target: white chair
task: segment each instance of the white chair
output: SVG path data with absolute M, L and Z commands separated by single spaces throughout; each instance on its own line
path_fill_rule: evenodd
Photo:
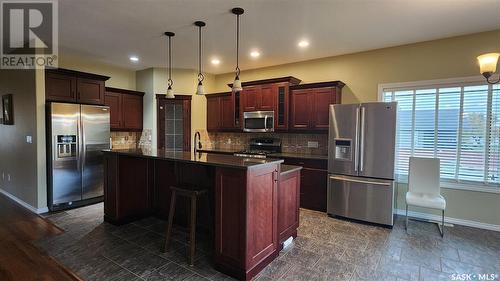
M 440 160 L 437 158 L 428 158 L 410 157 L 409 166 L 409 172 L 408 191 L 406 194 L 406 214 L 405 229 L 408 229 L 408 205 L 441 210 L 442 212 L 442 225 L 438 227 L 442 237 L 444 236 L 444 216 L 446 205 L 446 200 L 440 193 Z

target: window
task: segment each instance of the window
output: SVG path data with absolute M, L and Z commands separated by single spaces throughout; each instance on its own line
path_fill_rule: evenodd
M 435 81 L 400 84 L 385 84 L 380 86 L 381 100 L 386 101 L 398 101 L 397 139 L 396 156 L 396 175 L 399 181 L 407 180 L 409 160 L 409 156 L 441 158 L 441 182 L 452 184 L 442 186 L 496 192 L 500 190 L 500 85 L 489 85 L 483 80 L 463 78 L 470 81 L 445 81 L 440 83 Z

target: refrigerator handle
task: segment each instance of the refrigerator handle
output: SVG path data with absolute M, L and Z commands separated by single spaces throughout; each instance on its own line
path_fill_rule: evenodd
M 356 123 L 355 132 L 355 140 L 354 146 L 355 144 L 354 150 L 355 148 L 354 159 L 354 171 L 358 172 L 359 160 L 359 123 L 360 113 L 360 109 L 358 106 L 356 109 L 356 120 L 355 125 Z
M 361 126 L 360 133 L 360 143 L 359 147 L 361 151 L 360 152 L 360 162 L 359 166 L 360 172 L 363 172 L 364 166 L 364 159 L 365 133 L 365 107 L 361 106 L 361 121 L 360 128 Z

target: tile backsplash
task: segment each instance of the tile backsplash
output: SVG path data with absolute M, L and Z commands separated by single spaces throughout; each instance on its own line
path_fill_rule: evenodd
M 111 132 L 112 145 L 113 149 L 134 149 L 138 147 L 138 144 L 141 136 L 141 132 Z
M 204 148 L 209 149 L 239 150 L 246 149 L 251 138 L 262 137 L 272 137 L 281 139 L 282 143 L 282 152 L 287 153 L 309 154 L 318 155 L 328 155 L 328 134 L 307 134 L 285 133 L 220 133 L 222 132 L 215 133 L 203 131 L 200 131 L 202 138 L 202 144 Z

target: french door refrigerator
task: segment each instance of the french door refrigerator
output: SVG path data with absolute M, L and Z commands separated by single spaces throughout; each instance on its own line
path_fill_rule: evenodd
M 48 202 L 49 209 L 53 211 L 80 206 L 101 201 L 103 197 L 103 182 L 104 176 L 102 150 L 110 149 L 110 113 L 108 107 L 65 103 L 47 103 L 47 146 Z
M 396 119 L 397 103 L 374 102 L 370 103 L 335 105 L 330 105 L 328 179 L 327 211 L 329 215 L 338 216 L 380 224 L 392 226 L 395 206 L 394 168 L 396 132 Z

